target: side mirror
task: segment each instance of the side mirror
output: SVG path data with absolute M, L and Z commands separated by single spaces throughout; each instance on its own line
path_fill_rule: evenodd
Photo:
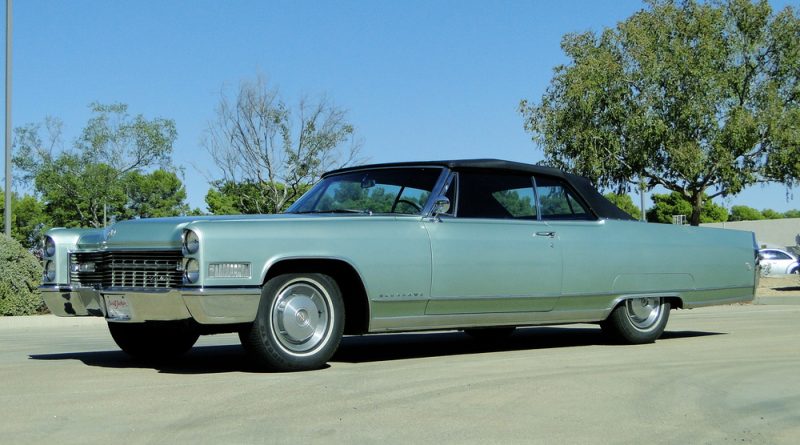
M 443 196 L 439 196 L 436 200 L 433 207 L 432 212 L 433 216 L 436 216 L 442 214 L 448 213 L 450 209 L 450 205 L 451 205 L 450 201 L 447 197 Z

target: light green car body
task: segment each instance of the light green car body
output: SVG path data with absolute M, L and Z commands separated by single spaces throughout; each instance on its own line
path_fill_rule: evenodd
M 347 282 L 339 282 L 348 317 L 346 333 L 360 333 L 594 322 L 604 321 L 620 302 L 631 298 L 658 297 L 668 300 L 674 309 L 752 301 L 758 277 L 753 234 L 748 232 L 608 219 L 580 221 L 513 220 L 451 217 L 427 212 L 420 215 L 325 214 L 321 215 L 294 214 L 211 217 L 184 217 L 122 221 L 104 229 L 53 229 L 46 234 L 55 242 L 55 253 L 44 260 L 53 262 L 54 276 L 41 287 L 48 308 L 58 316 L 103 316 L 114 322 L 132 323 L 162 320 L 194 320 L 198 325 L 233 331 L 257 318 L 262 286 L 277 273 L 294 270 L 313 271 L 317 268 L 339 271 Z M 173 251 L 200 263 L 197 282 L 161 288 L 80 286 L 71 277 L 71 260 L 77 252 Z M 236 278 L 210 278 L 210 264 L 248 264 L 249 276 Z M 181 238 L 187 229 L 198 235 L 200 249 L 194 254 L 187 253 Z M 111 300 L 127 305 L 122 315 L 107 308 Z

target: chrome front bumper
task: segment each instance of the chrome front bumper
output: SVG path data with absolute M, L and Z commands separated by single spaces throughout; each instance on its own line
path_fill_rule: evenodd
M 58 285 L 48 285 L 39 287 L 46 304 L 52 313 L 58 316 L 102 316 L 110 321 L 129 322 L 160 321 L 192 319 L 201 324 L 227 324 L 252 322 L 255 318 L 260 300 L 261 292 L 260 288 L 185 288 L 163 289 L 121 288 L 98 289 Z M 120 303 L 124 306 L 124 311 L 109 309 L 109 303 L 113 306 Z

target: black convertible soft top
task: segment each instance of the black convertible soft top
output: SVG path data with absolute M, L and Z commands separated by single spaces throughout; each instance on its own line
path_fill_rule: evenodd
M 330 171 L 324 174 L 323 178 L 328 176 L 346 172 L 375 168 L 439 166 L 455 170 L 466 169 L 504 170 L 512 172 L 518 172 L 561 178 L 568 182 L 600 218 L 608 219 L 631 220 L 635 219 L 608 200 L 584 177 L 564 172 L 555 168 L 495 159 L 465 159 L 461 160 L 453 160 L 406 162 L 386 163 L 354 166 Z

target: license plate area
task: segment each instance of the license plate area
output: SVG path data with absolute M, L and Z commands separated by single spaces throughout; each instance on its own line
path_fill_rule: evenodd
M 133 315 L 133 310 L 129 300 L 124 295 L 104 294 L 103 297 L 106 310 L 106 319 L 116 321 L 128 321 L 132 319 Z

